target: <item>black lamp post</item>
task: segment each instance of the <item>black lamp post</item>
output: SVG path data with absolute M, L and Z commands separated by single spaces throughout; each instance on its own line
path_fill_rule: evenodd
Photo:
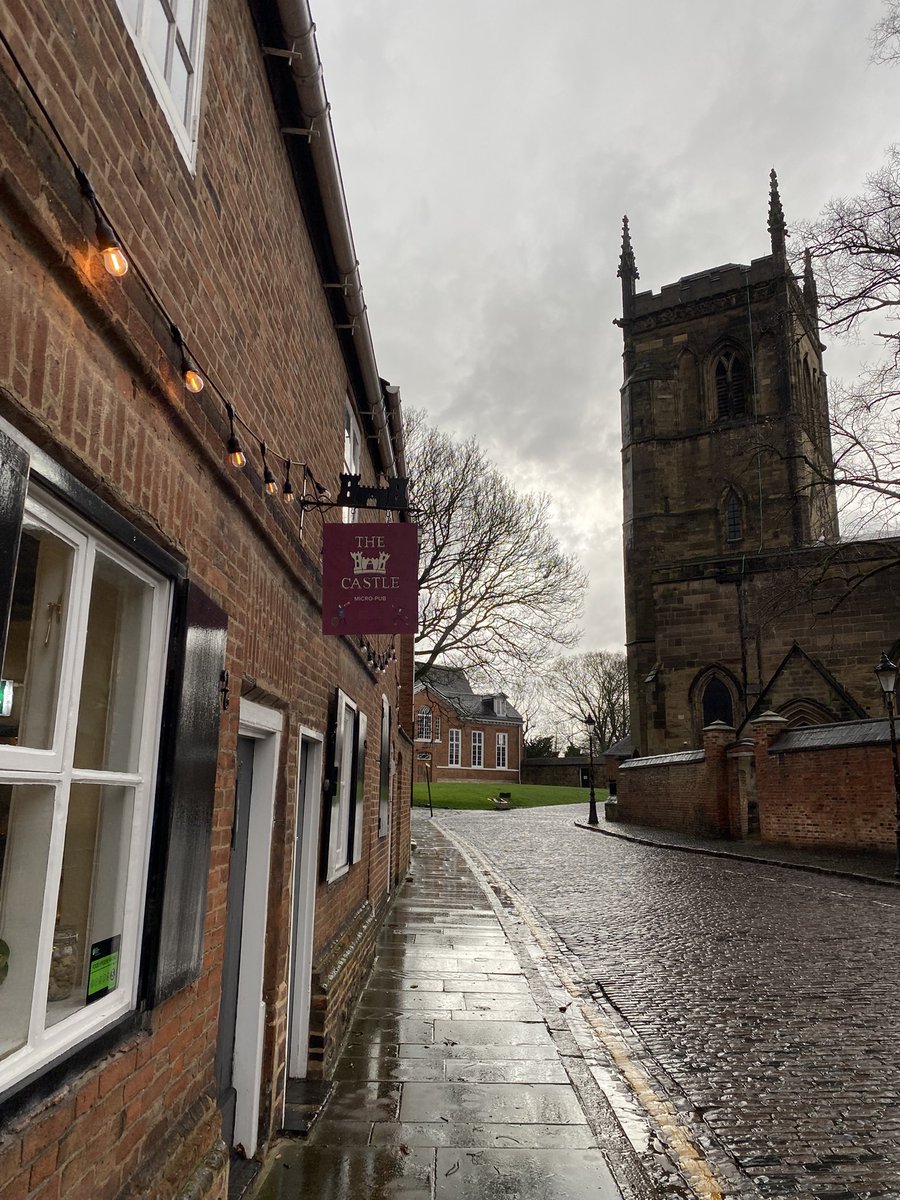
M 594 772 L 593 745 L 593 739 L 596 722 L 591 715 L 587 713 L 582 719 L 587 728 L 589 749 L 589 808 L 588 825 L 599 825 L 596 802 Z
M 900 766 L 895 725 L 895 702 L 898 666 L 889 659 L 884 652 L 875 672 L 882 690 L 884 701 L 888 716 L 894 780 L 897 859 L 895 869 L 895 877 L 900 879 Z

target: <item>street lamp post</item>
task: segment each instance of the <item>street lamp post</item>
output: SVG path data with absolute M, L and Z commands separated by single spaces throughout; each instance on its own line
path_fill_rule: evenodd
M 900 760 L 898 760 L 898 749 L 895 724 L 895 706 L 896 686 L 898 675 L 898 666 L 894 663 L 882 652 L 881 659 L 875 670 L 882 692 L 888 716 L 893 769 L 895 800 L 895 824 L 897 856 L 894 876 L 900 880 Z
M 599 825 L 596 802 L 594 772 L 593 739 L 596 722 L 591 715 L 587 713 L 582 719 L 587 728 L 589 749 L 589 808 L 588 825 Z

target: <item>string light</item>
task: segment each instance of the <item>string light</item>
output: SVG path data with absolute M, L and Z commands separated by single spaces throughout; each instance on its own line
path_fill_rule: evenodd
M 266 445 L 265 441 L 260 441 L 260 450 L 263 466 L 263 482 L 266 493 L 273 496 L 277 494 L 279 490 L 279 485 L 273 473 L 269 467 L 266 456 Z
M 169 326 L 180 355 L 180 372 L 185 388 L 195 394 L 201 392 L 207 384 L 224 405 L 229 423 L 229 434 L 226 444 L 226 461 L 232 468 L 243 469 L 248 461 L 236 433 L 236 422 L 242 426 L 249 438 L 259 443 L 263 466 L 263 486 L 268 495 L 277 495 L 279 484 L 267 461 L 267 445 L 264 439 L 237 415 L 234 407 L 207 371 L 202 372 L 186 345 L 180 328 L 174 323 L 163 302 L 137 261 L 131 264 L 120 239 L 102 207 L 84 170 L 80 167 L 53 120 L 51 114 L 29 79 L 4 33 L 0 29 L 0 42 L 72 169 L 83 195 L 90 205 L 94 216 L 96 242 L 106 271 L 115 278 L 122 278 L 132 266 L 148 297 Z M 330 507 L 332 492 L 314 478 L 306 462 L 284 457 L 285 474 L 281 490 L 284 504 L 292 504 L 297 496 L 290 478 L 291 466 L 303 468 L 302 507 Z M 382 672 L 395 657 L 392 645 L 390 653 L 380 654 L 365 639 L 360 646 L 367 652 L 369 664 Z M 315 501 L 307 497 L 307 479 L 311 482 Z M 301 537 L 303 532 L 303 511 L 299 525 Z M 391 522 L 392 514 L 388 511 L 386 519 Z
M 91 206 L 95 219 L 95 237 L 107 272 L 115 278 L 122 278 L 129 270 L 129 263 L 121 244 L 111 225 L 104 215 L 87 175 L 69 156 L 73 166 L 75 175 L 83 194 Z
M 226 458 L 228 464 L 238 469 L 243 468 L 246 464 L 246 459 L 235 432 L 235 411 L 230 402 L 226 402 L 226 409 L 229 421 L 230 433 L 226 446 L 227 453 Z
M 128 272 L 129 262 L 111 226 L 96 208 L 96 237 L 105 268 L 110 275 L 116 278 L 121 278 Z
M 173 323 L 171 327 L 172 336 L 178 347 L 181 357 L 181 371 L 182 379 L 186 388 L 193 393 L 198 393 L 204 389 L 205 381 L 196 364 L 184 345 L 183 336 L 179 327 Z

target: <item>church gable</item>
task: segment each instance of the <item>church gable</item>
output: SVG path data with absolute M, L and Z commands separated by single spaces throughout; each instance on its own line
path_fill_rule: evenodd
M 821 664 L 807 653 L 795 642 L 764 688 L 745 721 L 744 726 L 766 711 L 774 711 L 786 719 L 790 726 L 821 724 L 865 718 L 867 714 L 859 704 Z

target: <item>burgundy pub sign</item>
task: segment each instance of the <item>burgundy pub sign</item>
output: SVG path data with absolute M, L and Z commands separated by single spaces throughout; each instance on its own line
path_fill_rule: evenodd
M 415 634 L 417 625 L 418 585 L 418 550 L 417 527 L 409 523 L 357 524 L 327 523 L 323 532 L 323 633 L 331 634 Z

